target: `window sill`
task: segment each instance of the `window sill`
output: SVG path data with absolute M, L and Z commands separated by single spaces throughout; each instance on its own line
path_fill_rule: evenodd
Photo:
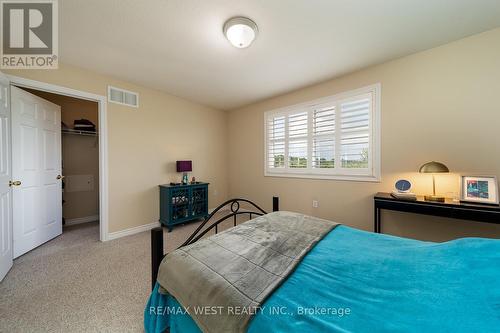
M 265 177 L 293 178 L 309 179 L 326 180 L 354 181 L 359 182 L 374 182 L 378 183 L 382 181 L 380 176 L 366 175 L 335 175 L 317 174 L 295 173 L 281 173 L 267 172 L 267 170 L 264 174 Z

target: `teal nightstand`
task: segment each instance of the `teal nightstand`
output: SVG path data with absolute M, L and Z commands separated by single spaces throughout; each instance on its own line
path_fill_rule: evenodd
M 171 185 L 167 184 L 159 186 L 160 190 L 160 223 L 167 227 L 169 232 L 171 231 L 174 225 L 185 223 L 208 216 L 208 183 L 199 182 L 195 184 L 179 185 Z

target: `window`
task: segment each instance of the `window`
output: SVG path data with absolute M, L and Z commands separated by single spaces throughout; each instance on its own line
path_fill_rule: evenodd
M 265 117 L 265 175 L 291 177 L 372 181 L 380 181 L 380 136 L 379 132 L 380 102 L 380 83 L 379 84 L 294 106 L 266 112 Z

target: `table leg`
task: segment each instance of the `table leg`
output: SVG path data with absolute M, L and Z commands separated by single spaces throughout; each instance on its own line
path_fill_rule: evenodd
M 374 232 L 377 233 L 381 233 L 381 216 L 380 207 L 379 209 L 376 205 L 374 211 Z

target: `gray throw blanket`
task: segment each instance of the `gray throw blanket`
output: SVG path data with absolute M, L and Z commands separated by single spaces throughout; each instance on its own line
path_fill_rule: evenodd
M 176 250 L 166 256 L 161 264 L 157 280 L 162 288 L 179 301 L 203 332 L 213 333 L 228 332 L 245 332 L 249 321 L 265 300 L 289 275 L 307 252 L 330 231 L 338 224 L 333 222 L 300 214 L 282 211 L 268 214 L 246 222 L 240 225 Z

